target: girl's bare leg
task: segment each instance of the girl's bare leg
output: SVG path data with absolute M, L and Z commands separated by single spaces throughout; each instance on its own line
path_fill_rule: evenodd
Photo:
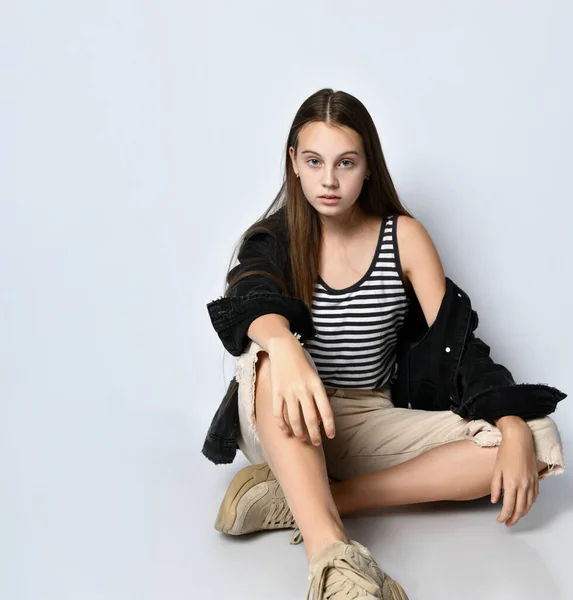
M 305 443 L 292 434 L 288 436 L 279 429 L 272 412 L 272 400 L 269 373 L 269 358 L 266 352 L 260 351 L 256 365 L 255 398 L 255 408 L 257 431 L 265 459 L 281 486 L 295 520 L 303 536 L 307 556 L 309 560 L 320 550 L 331 542 L 339 540 L 349 542 L 339 513 L 331 493 L 322 445 L 315 448 L 310 442 Z
M 445 500 L 468 500 L 480 498 L 489 494 L 498 447 L 479 447 L 472 439 L 447 443 L 434 448 L 410 460 L 386 469 L 331 484 L 331 491 L 340 516 L 344 516 L 361 510 Z M 543 470 L 548 465 L 538 461 L 538 471 Z

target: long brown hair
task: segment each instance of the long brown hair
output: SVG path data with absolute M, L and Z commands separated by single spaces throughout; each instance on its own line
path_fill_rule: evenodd
M 385 217 L 391 214 L 412 216 L 402 205 L 388 170 L 375 124 L 365 106 L 355 97 L 342 91 L 325 88 L 316 92 L 304 101 L 295 115 L 287 140 L 284 156 L 285 177 L 277 196 L 258 220 L 247 229 L 240 240 L 238 256 L 240 255 L 247 240 L 252 236 L 259 233 L 269 234 L 276 238 L 276 231 L 269 216 L 284 207 L 288 237 L 290 276 L 287 281 L 273 267 L 269 270 L 254 269 L 232 276 L 230 271 L 231 259 L 226 277 L 227 286 L 224 295 L 243 278 L 256 274 L 264 274 L 277 282 L 285 294 L 301 298 L 311 309 L 313 292 L 318 270 L 319 252 L 322 232 L 319 215 L 304 196 L 300 182 L 295 173 L 289 154 L 290 145 L 297 153 L 299 132 L 308 123 L 322 121 L 329 125 L 347 126 L 357 132 L 362 138 L 368 166 L 371 172 L 369 179 L 365 181 L 357 201 L 362 212 L 367 215 Z

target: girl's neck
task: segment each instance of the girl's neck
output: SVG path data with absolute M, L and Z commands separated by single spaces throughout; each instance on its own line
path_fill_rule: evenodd
M 336 242 L 348 241 L 362 236 L 365 231 L 370 229 L 374 222 L 378 222 L 379 218 L 375 216 L 369 216 L 359 210 L 354 210 L 348 215 L 344 214 L 333 218 L 329 217 L 320 216 L 322 228 L 322 236 L 325 241 L 337 243 Z

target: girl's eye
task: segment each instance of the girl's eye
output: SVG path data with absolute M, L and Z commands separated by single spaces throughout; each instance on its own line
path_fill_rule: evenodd
M 346 162 L 351 164 L 349 165 L 351 165 L 355 164 L 350 160 L 348 159 L 344 159 L 340 162 Z M 314 161 L 321 162 L 317 160 L 319 159 L 312 158 L 308 160 L 307 163 L 311 161 Z M 315 165 L 310 165 L 313 166 Z

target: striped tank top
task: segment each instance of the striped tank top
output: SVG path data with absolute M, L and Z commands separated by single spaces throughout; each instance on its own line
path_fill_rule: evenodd
M 304 344 L 314 361 L 323 384 L 333 388 L 375 389 L 394 382 L 397 375 L 396 346 L 399 332 L 405 320 L 409 306 L 400 262 L 396 236 L 397 215 L 390 215 L 382 221 L 377 247 L 367 273 L 357 282 L 351 286 L 338 290 L 331 288 L 318 275 L 313 296 L 312 315 L 317 335 L 312 339 L 306 340 Z

